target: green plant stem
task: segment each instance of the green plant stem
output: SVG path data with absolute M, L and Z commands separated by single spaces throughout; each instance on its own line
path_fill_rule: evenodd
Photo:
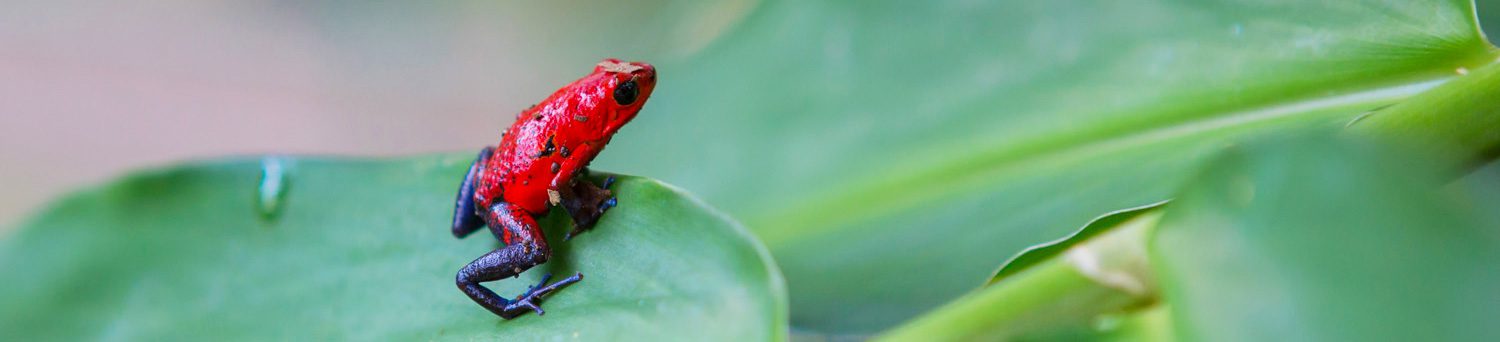
M 1351 130 L 1357 133 L 1371 135 L 1381 138 L 1408 142 L 1437 153 L 1457 159 L 1473 165 L 1493 160 L 1500 145 L 1500 63 L 1490 63 L 1442 85 L 1352 123 Z
M 907 340 L 925 338 L 940 340 L 1010 339 L 1029 336 L 1057 336 L 1080 332 L 1097 333 L 1090 325 L 1102 315 L 1119 312 L 1154 300 L 1154 286 L 1144 247 L 1146 237 L 1161 217 L 1160 211 L 1150 211 L 1113 224 L 1102 233 L 1041 261 L 976 292 L 952 302 L 888 333 L 883 338 L 891 340 Z
M 1008 339 L 1088 321 L 1099 314 L 1101 308 L 1121 309 L 1135 304 L 1140 300 L 1135 296 L 1114 288 L 1103 286 L 1080 272 L 1063 258 L 1053 258 L 1021 273 L 1010 280 L 971 294 L 880 337 L 879 340 L 894 341 L 929 340 L 985 340 Z

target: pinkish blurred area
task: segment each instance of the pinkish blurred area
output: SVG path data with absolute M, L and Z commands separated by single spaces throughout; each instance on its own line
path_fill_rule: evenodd
M 277 153 L 362 155 L 395 155 L 439 151 L 466 151 L 491 142 L 513 114 L 607 56 L 642 59 L 660 57 L 667 44 L 647 33 L 668 30 L 641 13 L 655 13 L 662 1 L 622 3 L 557 2 L 523 5 L 486 2 L 378 4 L 353 3 L 194 1 L 21 1 L 5 4 L 0 12 L 0 195 L 0 227 L 9 226 L 64 192 L 106 180 L 128 170 L 196 158 L 242 154 Z

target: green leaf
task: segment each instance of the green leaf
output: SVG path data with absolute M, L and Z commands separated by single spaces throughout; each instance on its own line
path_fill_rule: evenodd
M 906 323 L 883 336 L 892 340 L 907 340 L 923 337 L 957 340 L 1026 338 L 1104 339 L 1135 335 L 1127 328 L 1123 334 L 1113 329 L 1095 329 L 1088 324 L 1135 303 L 1152 301 L 1149 295 L 1155 290 L 1129 291 L 1145 281 L 1128 280 L 1123 288 L 1114 279 L 1151 277 L 1150 271 L 1136 271 L 1132 261 L 1144 258 L 1144 233 L 1154 226 L 1165 202 L 1115 211 L 1097 218 L 1067 237 L 1027 248 L 1002 266 L 988 287 Z M 1419 147 L 1429 161 L 1421 163 L 1434 170 L 1453 170 L 1454 163 L 1442 159 L 1471 162 L 1483 159 L 1496 145 L 1492 114 L 1500 107 L 1493 104 L 1495 84 L 1500 81 L 1500 65 L 1492 64 L 1473 71 L 1471 75 L 1444 84 L 1392 107 L 1365 115 L 1352 124 L 1356 129 L 1343 132 L 1388 138 L 1406 143 L 1405 148 Z M 1470 185 L 1466 189 L 1489 189 L 1483 184 L 1488 168 L 1464 178 Z M 1123 314 L 1123 327 L 1134 327 L 1139 313 Z M 1163 329 L 1148 325 L 1144 331 L 1149 334 Z M 1053 275 L 1045 278 L 1032 273 Z M 1481 190 L 1480 195 L 1493 195 Z
M 1111 328 L 1096 328 L 1095 323 L 1109 316 L 1152 303 L 1155 299 L 1155 287 L 1145 251 L 1146 239 L 1162 215 L 1159 204 L 1125 210 L 1104 215 L 1070 238 L 1031 250 L 1006 267 L 994 283 L 882 334 L 883 340 L 900 341 L 928 339 L 939 340 L 1010 340 L 1103 338 L 1116 335 Z
M 991 280 L 991 285 L 1008 277 L 1059 255 L 1078 244 L 1119 227 L 1132 220 L 1144 214 L 1156 211 L 1168 202 L 1164 201 L 1144 206 L 1124 209 L 1104 214 L 1088 223 L 1073 233 L 1060 239 L 1028 247 L 1004 263 Z
M 1099 314 L 1091 309 L 1103 305 L 1122 307 L 1136 300 L 1132 296 L 1117 289 L 1099 285 L 1068 263 L 1054 259 L 1031 268 L 1007 281 L 959 299 L 881 336 L 881 341 L 911 341 L 924 340 L 947 341 L 991 341 L 1024 340 L 1043 332 L 1087 330 L 1088 321 Z
M 1473 164 L 1484 162 L 1494 158 L 1496 149 L 1500 149 L 1500 127 L 1500 105 L 1495 104 L 1500 91 L 1495 90 L 1500 84 L 1500 63 L 1494 63 L 1471 71 L 1467 75 L 1406 101 L 1359 118 L 1350 124 L 1356 132 L 1374 135 L 1425 148 L 1427 153 L 1442 154 L 1449 158 Z
M 607 213 L 595 229 L 566 242 L 560 236 L 571 225 L 559 209 L 542 221 L 554 249 L 552 260 L 516 278 L 487 283 L 501 295 L 515 295 L 547 272 L 564 275 L 582 271 L 584 280 L 546 298 L 546 316 L 531 314 L 506 322 L 471 302 L 454 286 L 455 271 L 499 244 L 483 231 L 463 240 L 453 239 L 448 226 L 455 189 L 472 156 L 466 154 L 374 161 L 267 157 L 264 162 L 245 160 L 197 164 L 141 174 L 66 198 L 0 245 L 0 277 L 7 280 L 0 297 L 0 341 L 107 339 L 148 340 L 459 340 L 482 339 L 539 340 L 559 337 L 594 340 L 618 338 L 724 340 L 778 340 L 786 337 L 788 315 L 783 282 L 765 249 L 734 221 L 679 190 L 650 179 L 622 175 L 615 188 L 621 204 Z M 281 165 L 283 191 L 259 192 L 263 165 Z M 257 198 L 279 198 L 279 205 L 257 206 Z M 264 207 L 277 211 L 268 219 L 261 214 Z
M 1184 340 L 1249 341 L 1500 340 L 1500 328 L 1489 319 L 1500 315 L 1500 292 L 1493 291 L 1500 278 L 1493 261 L 1500 260 L 1500 225 L 1476 215 L 1472 199 L 1443 189 L 1449 171 L 1428 158 L 1370 145 L 1350 145 L 1328 138 L 1286 138 L 1235 148 L 1220 157 L 1171 205 L 1153 239 L 1151 252 L 1178 337 Z
M 1079 1 L 985 2 L 963 1 L 894 1 L 820 2 L 765 0 L 717 39 L 683 58 L 659 56 L 662 79 L 653 101 L 632 126 L 622 131 L 597 165 L 657 177 L 683 186 L 742 219 L 767 243 L 788 279 L 796 327 L 835 334 L 869 334 L 936 307 L 986 283 L 1000 262 L 1028 246 L 1059 238 L 1099 214 L 1167 199 L 1203 156 L 1241 138 L 1294 127 L 1342 125 L 1358 114 L 1397 102 L 1494 60 L 1496 53 L 1477 31 L 1471 2 L 1459 0 L 1367 1 L 1129 1 L 1104 4 Z

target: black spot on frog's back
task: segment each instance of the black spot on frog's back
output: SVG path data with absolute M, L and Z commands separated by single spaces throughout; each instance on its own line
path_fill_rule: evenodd
M 556 149 L 556 146 L 554 142 L 554 136 L 549 135 L 546 140 L 542 149 L 534 156 L 537 158 L 548 156 L 554 153 Z

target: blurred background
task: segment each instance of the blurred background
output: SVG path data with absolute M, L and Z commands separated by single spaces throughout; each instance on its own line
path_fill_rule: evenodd
M 686 58 L 708 47 L 757 9 L 757 0 L 705 2 L 636 1 L 630 2 L 555 1 L 544 5 L 482 1 L 430 3 L 299 1 L 103 1 L 8 1 L 0 13 L 0 190 L 0 226 L 13 227 L 20 218 L 60 194 L 138 168 L 195 158 L 266 153 L 388 156 L 441 151 L 468 151 L 494 142 L 513 114 L 587 71 L 598 58 L 614 57 L 655 62 L 665 75 L 656 103 L 680 93 L 674 74 Z M 658 144 L 687 136 L 681 133 L 633 126 L 616 145 L 640 144 L 649 131 Z M 1500 16 L 1500 1 L 1480 0 L 1481 21 Z M 658 103 L 647 108 L 642 120 L 649 122 L 654 111 L 671 110 Z M 810 37 L 838 48 L 837 36 Z M 597 166 L 611 170 L 608 154 Z M 1491 37 L 1499 25 L 1485 25 Z M 652 175 L 672 182 L 672 174 Z
M 689 55 L 729 29 L 756 4 L 751 0 L 704 3 L 561 1 L 540 5 L 529 2 L 462 1 L 433 4 L 423 2 L 183 1 L 9 1 L 0 9 L 0 190 L 0 225 L 12 227 L 21 216 L 69 190 L 120 175 L 123 171 L 197 158 L 266 153 L 389 156 L 442 151 L 469 151 L 498 142 L 498 135 L 517 112 L 591 70 L 599 58 L 614 57 L 671 64 L 671 58 Z M 671 96 L 671 82 L 662 93 Z

